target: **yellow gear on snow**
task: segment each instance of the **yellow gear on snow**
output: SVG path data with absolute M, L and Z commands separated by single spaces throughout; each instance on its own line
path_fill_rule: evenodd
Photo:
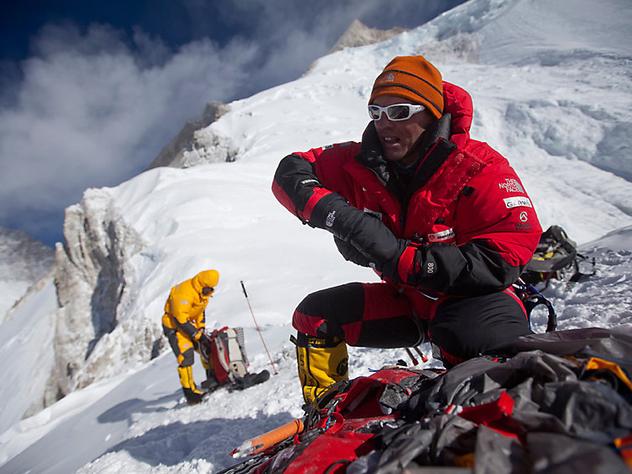
M 304 399 L 306 403 L 312 404 L 326 391 L 328 387 L 340 381 L 348 380 L 348 356 L 346 344 L 342 341 L 335 341 L 328 344 L 326 340 L 308 336 L 305 341 L 297 342 L 297 355 L 298 373 Z

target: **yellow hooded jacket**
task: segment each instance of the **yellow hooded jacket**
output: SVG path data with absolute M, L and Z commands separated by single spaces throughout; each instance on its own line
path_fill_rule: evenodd
M 210 295 L 206 296 L 202 294 L 202 288 L 207 287 L 215 288 L 219 280 L 219 273 L 215 270 L 207 270 L 199 273 L 194 277 L 179 284 L 173 287 L 165 304 L 162 323 L 165 328 L 171 329 L 175 329 L 184 333 L 192 340 L 198 340 L 202 333 L 199 329 L 204 329 L 205 325 L 205 317 L 204 313 Z

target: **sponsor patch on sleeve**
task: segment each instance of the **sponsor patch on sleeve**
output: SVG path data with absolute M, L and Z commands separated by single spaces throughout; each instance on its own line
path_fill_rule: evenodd
M 503 200 L 505 204 L 506 208 L 510 209 L 518 207 L 526 207 L 533 208 L 532 204 L 529 198 L 524 196 L 518 196 L 514 197 L 504 198 Z

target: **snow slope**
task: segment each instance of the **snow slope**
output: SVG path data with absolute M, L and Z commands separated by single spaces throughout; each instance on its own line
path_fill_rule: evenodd
M 52 343 L 54 331 L 54 316 L 56 309 L 55 289 L 51 277 L 30 291 L 29 297 L 24 299 L 10 314 L 9 318 L 0 325 L 0 340 L 4 342 L 0 346 L 0 372 L 2 376 L 2 383 L 0 387 L 0 432 L 4 431 L 19 420 L 26 411 L 32 413 L 43 408 L 44 388 L 53 365 L 53 350 Z
M 235 463 L 227 454 L 245 440 L 302 415 L 300 394 L 296 377 L 293 349 L 284 339 L 290 329 L 268 327 L 263 336 L 273 349 L 275 364 L 280 372 L 263 385 L 230 394 L 223 389 L 214 393 L 202 405 L 190 407 L 185 404 L 179 390 L 172 354 L 167 353 L 138 370 L 126 372 L 110 380 L 73 393 L 35 416 L 19 423 L 0 436 L 2 447 L 0 462 L 13 458 L 0 467 L 0 473 L 27 472 L 71 472 L 77 469 L 81 473 L 202 473 L 213 472 Z M 599 326 L 632 325 L 632 232 L 632 227 L 627 227 L 589 244 L 582 249 L 589 257 L 596 256 L 599 275 L 586 281 L 571 285 L 556 284 L 548 293 L 556 305 L 560 328 Z M 402 350 L 377 350 L 350 347 L 351 376 L 361 375 L 406 356 Z M 255 331 L 251 329 L 246 334 L 248 352 L 253 355 L 252 368 L 257 371 L 270 366 Z M 542 332 L 547 324 L 536 317 L 534 330 Z M 198 363 L 195 374 L 199 379 L 202 374 Z M 438 365 L 432 359 L 429 365 Z
M 632 324 L 632 200 L 631 166 L 632 94 L 629 46 L 632 42 L 632 29 L 620 27 L 632 21 L 630 2 L 565 0 L 552 4 L 543 0 L 473 0 L 421 27 L 376 45 L 343 50 L 320 59 L 303 78 L 230 104 L 230 111 L 198 134 L 211 148 L 219 137 L 237 151 L 237 162 L 205 164 L 186 169 L 161 168 L 150 170 L 114 188 L 102 190 L 146 245 L 132 260 L 136 278 L 128 291 L 136 296 L 121 309 L 118 326 L 94 348 L 112 361 L 101 373 L 102 380 L 0 433 L 0 473 L 19 472 L 211 472 L 232 463 L 226 453 L 245 439 L 302 414 L 288 321 L 294 308 L 308 292 L 353 280 L 376 280 L 372 272 L 342 261 L 327 233 L 303 226 L 274 200 L 269 187 L 278 160 L 290 151 L 358 138 L 367 122 L 365 107 L 373 78 L 394 55 L 426 53 L 447 79 L 471 91 L 476 111 L 472 137 L 486 140 L 510 159 L 530 192 L 544 226 L 560 224 L 598 260 L 598 276 L 572 286 L 556 285 L 549 291 L 558 308 L 560 329 L 582 326 Z M 245 280 L 254 311 L 281 372 L 263 385 L 238 393 L 216 392 L 203 404 L 192 408 L 182 404 L 173 356 L 168 352 L 148 364 L 116 362 L 133 351 L 139 328 L 158 323 L 169 287 L 205 268 L 216 267 L 223 273 L 219 289 L 207 312 L 208 326 L 239 325 L 246 327 L 247 348 L 256 371 L 268 365 L 238 282 Z M 351 349 L 351 376 L 356 376 L 404 356 L 403 351 Z M 4 403 L 25 392 L 27 386 L 21 382 L 1 392 Z

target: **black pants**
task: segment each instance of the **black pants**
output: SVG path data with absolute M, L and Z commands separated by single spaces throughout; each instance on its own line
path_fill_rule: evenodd
M 341 338 L 351 346 L 390 348 L 416 345 L 428 336 L 433 344 L 439 347 L 444 363 L 451 364 L 492 351 L 497 347 L 508 343 L 519 336 L 531 333 L 524 307 L 510 290 L 478 296 L 459 298 L 449 298 L 439 302 L 413 302 L 395 287 L 385 283 L 350 283 L 309 294 L 298 306 L 293 317 L 293 326 L 300 332 L 311 336 L 324 338 L 333 337 Z

